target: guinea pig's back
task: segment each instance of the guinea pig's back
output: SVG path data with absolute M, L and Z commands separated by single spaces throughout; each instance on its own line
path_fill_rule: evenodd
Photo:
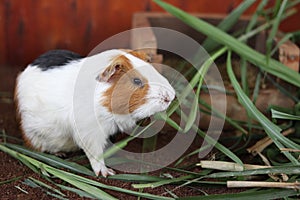
M 80 60 L 75 60 L 59 65 L 52 62 L 53 66 L 49 66 L 45 68 L 47 60 L 43 58 L 42 62 L 36 62 L 39 58 L 18 75 L 15 90 L 15 98 L 21 122 L 21 126 L 23 130 L 24 138 L 28 140 L 31 146 L 40 150 L 53 152 L 54 149 L 62 150 L 64 148 L 71 149 L 75 148 L 73 144 L 66 145 L 62 140 L 69 141 L 69 136 L 72 129 L 70 122 L 71 111 L 72 107 L 72 98 L 76 79 L 80 66 Z M 61 147 L 55 145 L 59 143 L 54 139 L 56 138 L 60 140 Z M 51 64 L 51 56 L 49 56 L 50 62 Z M 46 138 L 43 140 L 40 138 Z
M 53 111 L 53 109 L 64 106 L 67 106 L 63 104 L 68 104 L 71 99 L 75 81 L 79 68 L 79 64 L 78 59 L 71 60 L 66 53 L 62 52 L 59 56 L 57 55 L 58 51 L 54 51 L 57 53 L 48 53 L 44 54 L 35 60 L 32 64 L 28 65 L 24 71 L 20 73 L 17 79 L 16 88 L 16 95 L 18 102 L 19 109 L 26 108 L 28 109 L 45 110 Z M 63 60 L 64 55 L 67 57 Z M 60 56 L 60 60 L 56 58 Z

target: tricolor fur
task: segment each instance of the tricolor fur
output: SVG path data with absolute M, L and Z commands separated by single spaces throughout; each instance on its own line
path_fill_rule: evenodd
M 102 53 L 89 57 L 82 58 L 77 54 L 67 51 L 51 51 L 41 56 L 31 64 L 18 76 L 15 91 L 15 96 L 21 121 L 21 126 L 26 143 L 38 150 L 52 153 L 73 151 L 79 148 L 83 149 L 88 157 L 94 171 L 97 175 L 101 172 L 105 176 L 113 174 L 112 170 L 107 168 L 101 158 L 108 137 L 120 130 L 122 131 L 133 128 L 137 121 L 158 112 L 166 110 L 170 103 L 175 98 L 175 91 L 166 79 L 158 73 L 148 61 L 147 55 L 136 51 L 129 52 L 122 50 L 109 50 Z M 89 86 L 81 88 L 82 96 L 74 96 L 77 81 L 81 71 L 86 65 L 92 70 L 87 80 L 96 85 L 93 100 L 95 111 L 86 109 L 87 100 L 84 98 L 85 90 L 89 90 Z M 74 106 L 74 98 L 82 112 L 79 116 L 79 120 L 75 120 Z M 95 126 L 95 114 L 97 119 L 97 123 L 100 127 Z

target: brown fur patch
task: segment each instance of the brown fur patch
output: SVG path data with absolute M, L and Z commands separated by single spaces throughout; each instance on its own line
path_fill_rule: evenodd
M 128 53 L 132 54 L 134 56 L 139 58 L 145 61 L 146 62 L 151 62 L 151 57 L 147 54 L 141 51 L 132 51 Z
M 138 50 L 122 49 L 122 51 L 124 51 L 136 57 L 141 59 L 146 62 L 150 62 L 151 60 L 151 56 L 150 56 L 146 53 L 144 51 Z
M 112 64 L 107 68 L 118 65 L 118 69 L 115 72 L 111 77 L 109 81 L 112 85 L 109 89 L 104 92 L 105 99 L 101 102 L 103 106 L 107 108 L 111 113 L 118 114 L 127 114 L 131 113 L 142 105 L 146 103 L 145 97 L 148 92 L 149 86 L 146 78 L 140 74 L 137 70 L 134 69 L 129 59 L 123 55 L 113 59 Z M 134 78 L 138 78 L 142 81 L 143 85 L 141 86 L 135 85 L 133 81 Z

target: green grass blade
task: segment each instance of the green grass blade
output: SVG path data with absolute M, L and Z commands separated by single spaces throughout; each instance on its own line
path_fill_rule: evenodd
M 155 119 L 163 120 L 172 127 L 180 132 L 182 132 L 183 131 L 181 127 L 173 120 L 169 117 L 173 111 L 169 112 L 168 114 L 162 113 L 156 113 L 154 116 Z M 178 101 L 174 104 L 179 105 L 179 103 L 177 104 Z M 173 107 L 173 108 L 178 109 L 174 107 L 177 107 L 175 106 Z
M 217 141 L 201 130 L 194 124 L 193 127 L 194 130 L 198 132 L 197 133 L 200 137 L 204 138 L 205 141 L 210 145 L 214 147 L 220 151 L 235 162 L 239 164 L 243 165 L 243 163 L 234 153 L 224 146 Z M 181 117 L 184 119 L 186 119 L 186 117 L 183 112 Z
M 58 184 L 56 184 L 57 186 L 64 190 L 66 190 L 74 193 L 80 196 L 80 197 L 84 197 L 93 199 L 94 197 L 86 192 L 82 190 L 75 188 L 69 187 L 64 185 Z
M 50 173 L 58 178 L 59 178 L 67 182 L 84 191 L 91 195 L 95 198 L 98 199 L 113 200 L 117 200 L 117 199 L 105 192 L 96 187 L 84 182 L 80 181 L 77 179 L 73 177 L 71 173 L 65 172 L 61 170 L 58 170 L 52 167 L 45 167 L 49 173 Z
M 284 13 L 288 1 L 286 0 L 282 0 L 284 1 L 280 1 L 279 5 L 278 3 L 279 1 L 276 2 L 278 8 L 278 12 L 275 11 L 276 15 L 275 18 L 275 22 L 270 32 L 266 42 L 266 47 L 267 53 L 266 51 L 267 57 L 268 61 L 269 60 L 271 55 L 271 50 L 273 42 L 277 32 L 278 32 L 279 25 L 281 21 L 281 16 L 283 15 L 283 11 Z
M 61 178 L 66 177 L 71 180 L 76 181 L 74 182 L 84 183 L 90 186 L 95 186 L 103 188 L 125 193 L 136 196 L 150 199 L 167 200 L 173 199 L 171 198 L 158 196 L 147 193 L 138 192 L 114 186 L 106 185 L 102 183 L 89 179 L 73 174 L 59 170 L 55 169 L 51 167 L 51 168 L 46 169 L 52 174 L 58 176 Z
M 290 148 L 292 148 L 299 149 L 300 145 L 297 144 L 288 139 L 281 134 L 281 130 L 278 126 L 273 123 L 265 116 L 259 111 L 248 97 L 243 91 L 238 82 L 233 72 L 232 66 L 231 63 L 231 53 L 229 50 L 227 60 L 227 72 L 230 79 L 231 83 L 235 90 L 239 100 L 241 104 L 245 107 L 249 114 L 253 117 L 263 126 L 265 131 L 268 135 L 271 138 L 278 148 L 284 148 L 283 144 Z M 289 160 L 295 164 L 296 164 L 300 165 L 300 164 L 297 159 L 288 152 L 283 152 L 283 153 Z
M 227 148 L 223 145 L 216 141 L 211 137 L 207 135 L 206 134 L 206 133 L 199 129 L 198 130 L 198 135 L 199 135 L 204 138 L 205 138 L 205 139 L 209 144 L 213 144 L 215 148 L 222 152 L 224 154 L 232 160 L 237 163 L 241 165 L 243 165 L 243 163 L 240 159 L 240 158 L 235 155 L 231 150 Z
M 202 147 L 198 149 L 197 149 L 190 153 L 184 156 L 180 157 L 180 158 L 175 164 L 175 166 L 177 166 L 184 161 L 184 160 L 193 155 L 201 153 L 203 151 L 204 151 L 210 147 L 210 145 L 206 145 Z
M 290 190 L 282 189 L 270 189 L 268 190 L 256 191 L 236 193 L 234 194 L 222 194 L 203 196 L 198 196 L 188 197 L 178 198 L 178 200 L 197 200 L 201 199 L 202 200 L 246 200 L 259 199 L 268 200 L 279 199 L 288 197 L 293 196 L 297 196 L 299 195 L 299 191 Z
M 0 186 L 6 184 L 17 181 L 18 180 L 24 177 L 22 176 L 17 176 L 19 177 L 15 177 L 7 180 L 1 181 L 0 182 Z
M 187 133 L 192 127 L 196 119 L 197 115 L 198 111 L 199 113 L 198 104 L 198 98 L 200 94 L 200 88 L 202 87 L 198 87 L 197 90 L 196 94 L 193 100 L 192 107 L 191 105 L 191 110 L 186 122 L 186 125 L 183 131 L 183 133 Z
M 281 119 L 296 120 L 300 120 L 300 116 L 293 115 L 286 113 L 282 112 L 272 109 L 271 108 L 272 118 Z
M 106 150 L 98 159 L 108 158 L 110 156 L 114 154 L 126 146 L 127 146 L 128 143 L 133 140 L 137 137 L 143 133 L 155 123 L 155 120 L 154 120 L 145 127 L 139 132 L 136 135 L 135 133 L 138 127 L 138 125 L 132 132 L 132 136 L 130 136 L 121 141 L 118 142 L 111 147 Z
M 208 70 L 211 65 L 209 62 L 205 62 L 203 66 L 200 68 L 195 76 L 198 74 L 202 75 L 200 76 L 198 85 L 195 97 L 194 97 L 192 105 L 190 114 L 188 118 L 187 119 L 185 128 L 183 132 L 186 133 L 191 129 L 196 119 L 197 115 L 197 114 L 199 111 L 198 99 L 199 99 L 201 87 L 203 83 L 205 74 L 206 74 Z
M 29 177 L 29 179 L 38 185 L 39 185 L 48 189 L 49 190 L 50 190 L 58 194 L 59 195 L 64 196 L 62 197 L 67 196 L 60 191 L 47 184 L 32 177 Z
M 248 69 L 247 62 L 244 58 L 241 58 L 240 62 L 240 66 L 241 80 L 242 87 L 244 92 L 248 95 L 249 95 L 248 77 L 247 76 L 248 72 L 247 74 Z
M 25 155 L 17 152 L 11 149 L 6 146 L 0 144 L 0 150 L 7 153 L 17 159 L 23 162 L 25 160 L 30 163 L 36 167 L 46 171 L 51 174 L 75 186 L 83 190 L 91 195 L 95 198 L 100 199 L 104 199 L 115 200 L 115 198 L 101 190 L 93 186 L 71 179 L 73 178 L 67 175 L 72 174 L 68 172 L 64 172 L 63 170 L 55 169 L 55 168 L 41 162 Z M 81 177 L 79 176 L 74 174 L 74 176 L 76 176 Z M 23 158 L 24 159 L 19 159 L 19 158 Z
M 253 175 L 272 174 L 287 174 L 287 175 L 291 174 L 295 174 L 299 175 L 300 173 L 300 167 L 297 165 L 292 165 L 288 166 L 283 166 L 268 168 L 259 169 L 251 170 L 247 170 L 236 172 L 220 172 L 207 175 L 202 178 L 225 178 L 232 177 L 249 176 Z
M 238 130 L 242 132 L 244 134 L 248 134 L 248 132 L 235 121 L 217 110 L 213 108 L 207 103 L 204 101 L 200 99 L 199 102 L 202 105 L 206 108 L 210 110 L 212 113 L 218 117 L 222 118 L 223 119 L 228 123 Z
M 288 68 L 279 62 L 271 58 L 268 63 L 266 57 L 266 56 L 252 49 L 252 48 L 241 42 L 237 39 L 204 21 L 186 13 L 183 11 L 171 5 L 160 0 L 154 0 L 155 4 L 156 3 L 167 11 L 198 31 L 210 37 L 215 41 L 226 46 L 255 65 L 259 66 L 259 67 L 267 72 L 276 76 L 296 86 L 300 87 L 300 75 L 292 70 Z
M 206 71 L 198 70 L 197 72 L 192 79 L 189 84 L 191 85 L 189 87 L 188 85 L 178 97 L 177 96 L 178 101 L 176 101 L 170 105 L 170 108 L 168 109 L 168 113 L 167 115 L 169 116 L 174 113 L 179 106 L 180 104 L 188 95 L 196 85 L 199 81 L 202 75 L 203 76 L 205 75 L 202 73 Z M 213 64 L 214 60 L 216 59 L 225 53 L 227 49 L 226 47 L 223 47 L 212 54 L 204 63 L 201 67 L 200 69 L 203 68 L 205 69 L 206 68 Z
M 247 24 L 246 33 L 247 33 L 251 31 L 257 22 L 257 20 L 259 16 L 259 15 L 263 10 L 266 5 L 267 5 L 268 1 L 269 0 L 262 0 L 258 6 L 257 5 L 256 11 L 252 16 L 250 21 L 248 25 Z
M 93 198 L 95 197 L 89 194 L 88 193 L 76 188 L 69 187 L 64 185 L 58 184 L 56 184 L 57 186 L 64 190 L 66 190 L 74 193 L 80 196 L 80 197 Z
M 163 178 L 155 176 L 146 175 L 130 174 L 117 174 L 113 176 L 109 176 L 108 179 L 118 180 L 134 182 L 153 182 L 162 181 L 166 179 L 164 178 Z
M 286 88 L 276 80 L 274 78 L 267 75 L 266 77 L 270 82 L 271 83 L 276 87 L 278 91 L 279 91 L 283 94 L 288 98 L 292 99 L 295 102 L 299 102 L 300 100 L 300 98 L 296 95 L 294 94 Z
M 216 148 L 224 154 L 235 162 L 239 164 L 243 165 L 243 163 L 234 153 L 224 146 L 217 141 L 201 130 L 194 124 L 192 128 L 196 131 L 197 131 L 197 134 L 203 138 L 207 143 Z M 181 116 L 185 121 L 187 117 L 186 117 L 183 112 Z
M 294 37 L 294 34 L 293 33 L 289 33 L 285 35 L 279 40 L 281 41 L 276 42 L 276 45 L 270 53 L 271 56 L 274 55 L 281 45 L 289 40 Z
M 163 197 L 156 195 L 152 195 L 152 194 L 133 191 L 121 188 L 114 186 L 106 185 L 102 183 L 68 172 L 62 171 L 64 170 L 57 169 L 41 162 L 32 158 L 12 150 L 5 146 L 0 144 L 0 150 L 1 150 L 18 159 L 20 157 L 21 157 L 25 159 L 36 167 L 41 168 L 42 168 L 48 172 L 48 173 L 53 175 L 75 186 L 91 195 L 95 198 L 100 199 L 112 199 L 114 200 L 115 198 L 103 191 L 96 187 L 100 187 L 106 189 L 113 190 L 119 192 L 121 192 L 140 197 L 157 200 L 169 200 L 174 198 L 164 197 Z
M 239 20 L 241 15 L 256 1 L 254 0 L 248 0 L 243 2 L 226 17 L 217 25 L 217 27 L 225 32 L 226 32 Z M 215 49 L 218 45 L 218 44 L 209 38 L 207 38 L 203 43 L 202 45 L 205 50 L 206 48 L 206 51 L 210 52 Z
M 201 175 L 207 174 L 207 171 L 204 170 L 200 172 L 194 172 L 178 168 L 171 167 L 167 167 L 163 166 L 153 163 L 147 162 L 140 160 L 134 159 L 130 159 L 119 157 L 114 157 L 106 159 L 106 163 L 109 163 L 109 165 L 119 164 L 130 163 L 140 163 L 148 165 L 155 166 L 160 168 L 164 168 L 164 169 L 173 171 L 186 174 L 196 175 L 203 174 Z M 111 176 L 110 178 L 112 178 Z
M 22 157 L 19 156 L 19 153 L 14 151 L 4 146 L 8 144 L 6 143 L 7 144 L 0 143 L 0 150 L 6 153 L 19 160 L 25 165 L 33 171 L 38 174 L 41 172 L 38 171 L 38 167 L 37 167 L 31 163 L 27 160 Z
M 19 152 L 29 156 L 35 158 L 52 166 L 59 167 L 71 170 L 71 171 L 87 175 L 94 176 L 96 175 L 92 172 L 92 171 L 85 167 L 76 163 L 64 160 L 53 155 L 45 154 L 46 153 L 37 152 L 30 150 L 22 146 L 13 144 L 5 144 L 6 146 Z
M 262 77 L 261 73 L 258 73 L 256 78 L 255 85 L 252 96 L 252 100 L 254 104 L 255 104 L 259 95 L 260 88 L 261 82 L 261 75 Z
M 193 175 L 186 175 L 188 176 L 184 176 L 176 178 L 168 179 L 156 182 L 143 184 L 132 184 L 132 187 L 138 189 L 142 188 L 146 188 L 151 187 L 149 188 L 154 188 L 164 185 L 169 184 L 176 183 L 187 180 L 194 177 Z

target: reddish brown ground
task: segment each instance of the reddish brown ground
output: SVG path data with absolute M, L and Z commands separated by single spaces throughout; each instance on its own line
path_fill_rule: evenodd
M 44 181 L 40 176 L 32 171 L 24 165 L 4 152 L 0 151 L 0 184 L 4 181 L 10 181 L 7 183 L 0 185 L 0 199 L 56 199 L 48 195 L 47 195 L 45 191 L 40 188 L 33 188 L 24 184 L 24 180 L 31 177 Z M 11 102 L 13 94 L 14 81 L 18 72 L 18 68 L 11 68 L 0 66 L 0 92 L 2 92 L 0 100 L 0 130 L 4 130 L 6 134 L 21 139 L 21 135 L 15 117 L 15 108 L 13 103 Z M 202 191 L 209 194 L 226 193 L 231 193 L 240 192 L 241 190 L 226 189 L 225 187 L 211 188 L 204 186 L 203 187 L 193 188 L 185 187 L 174 191 L 174 193 L 180 197 L 196 195 L 202 195 Z M 95 179 L 96 180 L 111 185 L 129 189 L 132 189 L 130 182 L 126 182 L 106 179 Z M 146 189 L 145 192 L 160 195 L 166 192 L 165 188 L 174 189 L 175 186 L 168 186 L 163 188 L 161 187 L 153 189 Z M 120 199 L 136 199 L 136 197 L 112 191 L 106 190 L 107 192 Z M 72 193 L 65 191 L 63 191 L 67 198 L 72 199 L 83 199 Z M 135 141 L 136 144 L 132 143 L 126 148 L 129 150 L 131 149 L 135 151 L 137 146 L 141 146 L 140 141 Z M 22 143 L 22 140 L 18 141 L 8 139 L 9 142 Z M 197 157 L 193 157 L 191 161 L 197 162 Z M 173 172 L 168 172 L 174 176 L 179 175 Z M 197 145 L 193 143 L 193 148 L 197 147 Z M 160 171 L 152 173 L 158 175 Z M 1 142 L 3 142 L 3 137 L 0 137 Z M 193 169 L 198 172 L 201 169 Z M 163 138 L 162 140 L 158 140 L 160 146 L 160 141 L 163 142 Z M 18 180 L 12 180 L 16 178 Z M 17 188 L 23 188 L 21 190 Z M 4 92 L 8 94 L 3 94 Z

